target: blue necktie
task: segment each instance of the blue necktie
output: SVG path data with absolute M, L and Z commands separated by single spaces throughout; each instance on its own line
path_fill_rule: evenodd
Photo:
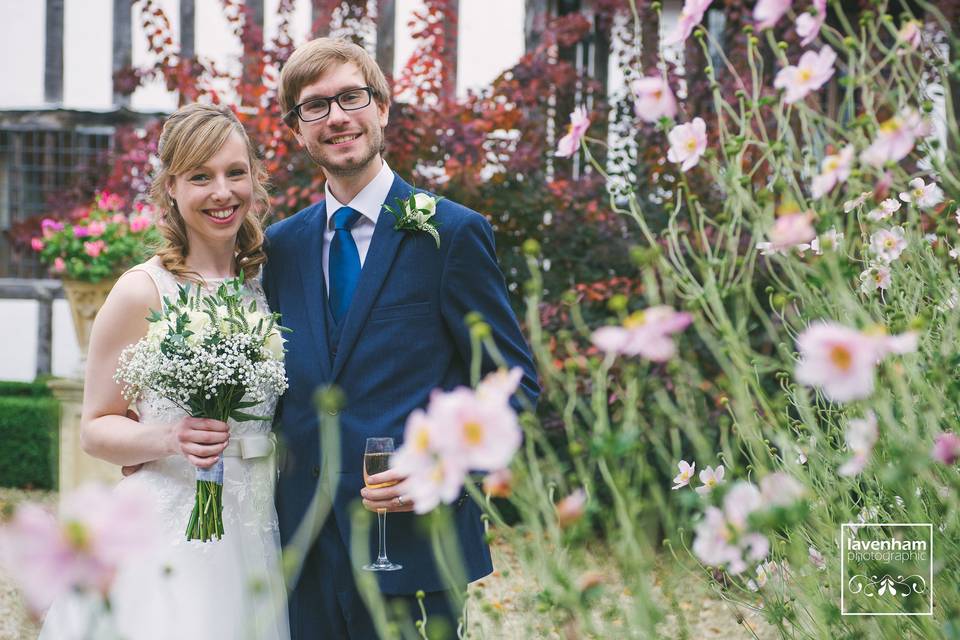
M 348 310 L 359 280 L 361 265 L 358 249 L 350 231 L 362 214 L 348 207 L 341 207 L 333 216 L 335 231 L 331 244 L 329 256 L 329 278 L 330 286 L 329 299 L 331 312 L 338 325 Z

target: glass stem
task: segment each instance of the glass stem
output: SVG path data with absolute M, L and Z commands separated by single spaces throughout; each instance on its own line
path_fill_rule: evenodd
M 377 564 L 384 564 L 389 563 L 386 552 L 386 510 L 378 510 L 378 553 Z

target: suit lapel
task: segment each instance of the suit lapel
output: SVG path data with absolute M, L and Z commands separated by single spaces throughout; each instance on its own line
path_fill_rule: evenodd
M 302 231 L 306 244 L 305 249 L 299 253 L 298 260 L 305 305 L 310 327 L 315 343 L 319 347 L 320 356 L 317 360 L 317 365 L 321 371 L 323 380 L 330 380 L 330 365 L 326 310 L 327 293 L 322 265 L 322 252 L 324 240 L 324 227 L 326 220 L 326 209 L 325 202 L 321 201 L 314 210 L 313 214 L 304 221 Z
M 395 217 L 382 207 L 362 269 L 360 278 L 349 309 L 343 323 L 343 328 L 331 375 L 331 381 L 336 380 L 357 339 L 394 260 L 400 244 L 406 233 L 394 229 Z M 396 198 L 407 199 L 414 189 L 396 175 L 385 204 L 395 205 Z

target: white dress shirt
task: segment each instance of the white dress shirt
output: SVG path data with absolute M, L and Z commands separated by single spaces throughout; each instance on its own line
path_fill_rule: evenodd
M 362 269 L 382 207 L 386 201 L 394 180 L 394 173 L 383 160 L 381 171 L 347 204 L 340 203 L 332 193 L 327 181 L 325 188 L 325 198 L 327 217 L 322 254 L 322 265 L 327 291 L 329 296 L 329 260 L 330 246 L 335 233 L 332 216 L 343 206 L 348 206 L 362 215 L 351 229 L 351 234 L 356 244 Z

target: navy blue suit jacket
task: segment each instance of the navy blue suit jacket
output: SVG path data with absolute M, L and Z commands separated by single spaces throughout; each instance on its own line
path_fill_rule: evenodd
M 394 230 L 395 218 L 382 209 L 335 353 L 329 344 L 326 288 L 321 260 L 326 208 L 323 200 L 266 229 L 268 261 L 262 279 L 271 309 L 281 314 L 283 325 L 293 330 L 287 335 L 286 369 L 290 385 L 278 408 L 277 427 L 285 448 L 276 498 L 282 540 L 286 544 L 305 515 L 320 473 L 318 419 L 312 396 L 318 387 L 335 384 L 345 393 L 345 404 L 340 412 L 341 472 L 332 515 L 346 549 L 350 546 L 350 505 L 358 500 L 362 482 L 362 459 L 366 437 L 391 436 L 400 446 L 407 416 L 416 408 L 425 407 L 432 389 L 469 385 L 470 337 L 463 318 L 471 311 L 479 312 L 490 326 L 497 345 L 510 366 L 520 366 L 524 372 L 520 392 L 535 402 L 539 391 L 531 355 L 509 303 L 504 278 L 497 265 L 492 228 L 483 216 L 449 200 L 440 200 L 435 218 L 441 238 L 440 249 L 427 233 Z M 403 565 L 404 570 L 377 574 L 383 593 L 408 595 L 420 589 L 430 592 L 447 588 L 436 569 L 428 536 L 414 514 L 400 513 L 388 517 L 388 547 L 390 559 Z M 454 510 L 454 521 L 469 581 L 488 575 L 492 567 L 478 508 L 471 500 L 461 500 Z M 408 198 L 415 189 L 396 176 L 386 204 Z M 374 526 L 370 543 L 372 558 L 376 552 L 376 530 Z M 494 362 L 484 357 L 484 371 L 492 370 Z

